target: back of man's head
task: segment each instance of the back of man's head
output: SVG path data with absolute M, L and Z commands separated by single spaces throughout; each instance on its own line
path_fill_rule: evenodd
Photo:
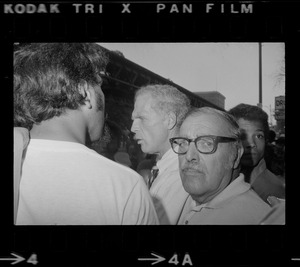
M 99 45 L 90 43 L 85 44 L 81 43 L 33 43 L 35 44 L 20 45 L 14 53 L 14 125 L 31 129 L 33 125 L 60 115 L 68 109 L 75 110 L 84 104 L 85 97 L 79 87 L 85 83 L 92 85 L 101 84 L 101 80 L 100 73 L 104 71 L 108 60 L 103 50 Z

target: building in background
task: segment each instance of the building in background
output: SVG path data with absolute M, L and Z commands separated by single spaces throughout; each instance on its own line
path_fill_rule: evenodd
M 225 96 L 220 93 L 221 92 L 215 91 L 206 91 L 202 92 L 195 92 L 193 93 L 200 97 L 212 103 L 217 106 L 221 109 L 225 109 Z
M 134 97 L 135 91 L 142 86 L 150 84 L 168 84 L 173 86 L 187 95 L 190 99 L 193 106 L 198 107 L 208 106 L 220 109 L 224 109 L 224 106 L 217 105 L 213 102 L 193 93 L 187 89 L 182 87 L 179 85 L 174 83 L 170 80 L 163 77 L 125 58 L 121 51 L 112 51 L 102 47 L 109 54 L 109 62 L 106 69 L 106 74 L 104 77 L 104 83 L 102 87 L 106 100 L 106 110 L 108 114 L 108 118 L 118 124 L 121 128 L 126 129 L 124 128 L 130 129 L 132 121 L 131 120 L 131 113 L 133 109 Z

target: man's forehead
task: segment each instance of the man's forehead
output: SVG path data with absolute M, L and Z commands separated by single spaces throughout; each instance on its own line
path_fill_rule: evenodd
M 224 119 L 217 116 L 213 114 L 198 114 L 190 116 L 184 121 L 180 130 L 180 133 L 184 134 L 203 135 L 220 135 L 222 136 L 227 133 L 228 125 Z
M 264 131 L 264 127 L 262 123 L 259 121 L 254 121 L 246 120 L 242 118 L 241 118 L 237 120 L 238 123 L 240 128 L 243 129 L 247 130 L 248 129 L 254 130 L 254 129 L 258 131 Z
M 147 112 L 150 111 L 151 107 L 152 100 L 149 96 L 148 98 L 143 95 L 137 97 L 135 102 L 134 104 L 134 108 L 140 112 L 145 111 L 143 112 Z
M 133 115 L 138 116 L 150 116 L 158 113 L 155 111 L 157 110 L 153 109 L 153 99 L 149 96 L 142 95 L 137 97 L 135 102 L 134 105 Z

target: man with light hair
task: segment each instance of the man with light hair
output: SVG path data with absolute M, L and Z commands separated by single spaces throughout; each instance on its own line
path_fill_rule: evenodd
M 152 175 L 146 181 L 156 209 L 159 218 L 160 224 L 177 224 L 179 218 L 188 195 L 183 188 L 180 179 L 178 167 L 178 156 L 172 151 L 169 139 L 178 135 L 179 126 L 190 107 L 190 101 L 188 97 L 177 89 L 169 85 L 164 85 L 156 84 L 154 85 L 148 85 L 141 88 L 136 92 L 135 98 L 134 109 L 132 115 L 133 124 L 131 130 L 135 135 L 135 139 L 145 154 L 157 154 L 155 170 L 152 171 Z M 157 176 L 155 179 L 155 173 Z

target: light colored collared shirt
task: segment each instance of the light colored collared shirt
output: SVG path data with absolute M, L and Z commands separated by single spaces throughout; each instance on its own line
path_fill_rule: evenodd
M 274 196 L 280 198 L 285 198 L 285 184 L 283 180 L 271 172 L 267 169 L 265 160 L 263 158 L 259 163 L 253 170 L 250 177 L 250 182 L 251 186 L 256 193 L 266 202 L 267 202 L 267 198 L 270 196 Z
M 249 184 L 244 181 L 244 175 L 240 173 L 240 176 L 230 183 L 222 192 L 209 202 L 198 205 L 190 196 L 184 208 L 184 210 L 180 219 L 179 224 L 204 225 L 241 225 L 258 224 L 271 209 L 271 207 L 267 204 L 251 189 Z
M 159 170 L 159 173 L 157 177 L 154 181 L 150 189 L 150 193 L 152 197 L 156 210 L 160 223 L 161 224 L 170 224 L 174 225 L 177 224 L 185 203 L 189 195 L 184 189 L 181 180 L 179 172 L 179 168 L 178 155 L 174 153 L 171 147 L 156 164 Z

